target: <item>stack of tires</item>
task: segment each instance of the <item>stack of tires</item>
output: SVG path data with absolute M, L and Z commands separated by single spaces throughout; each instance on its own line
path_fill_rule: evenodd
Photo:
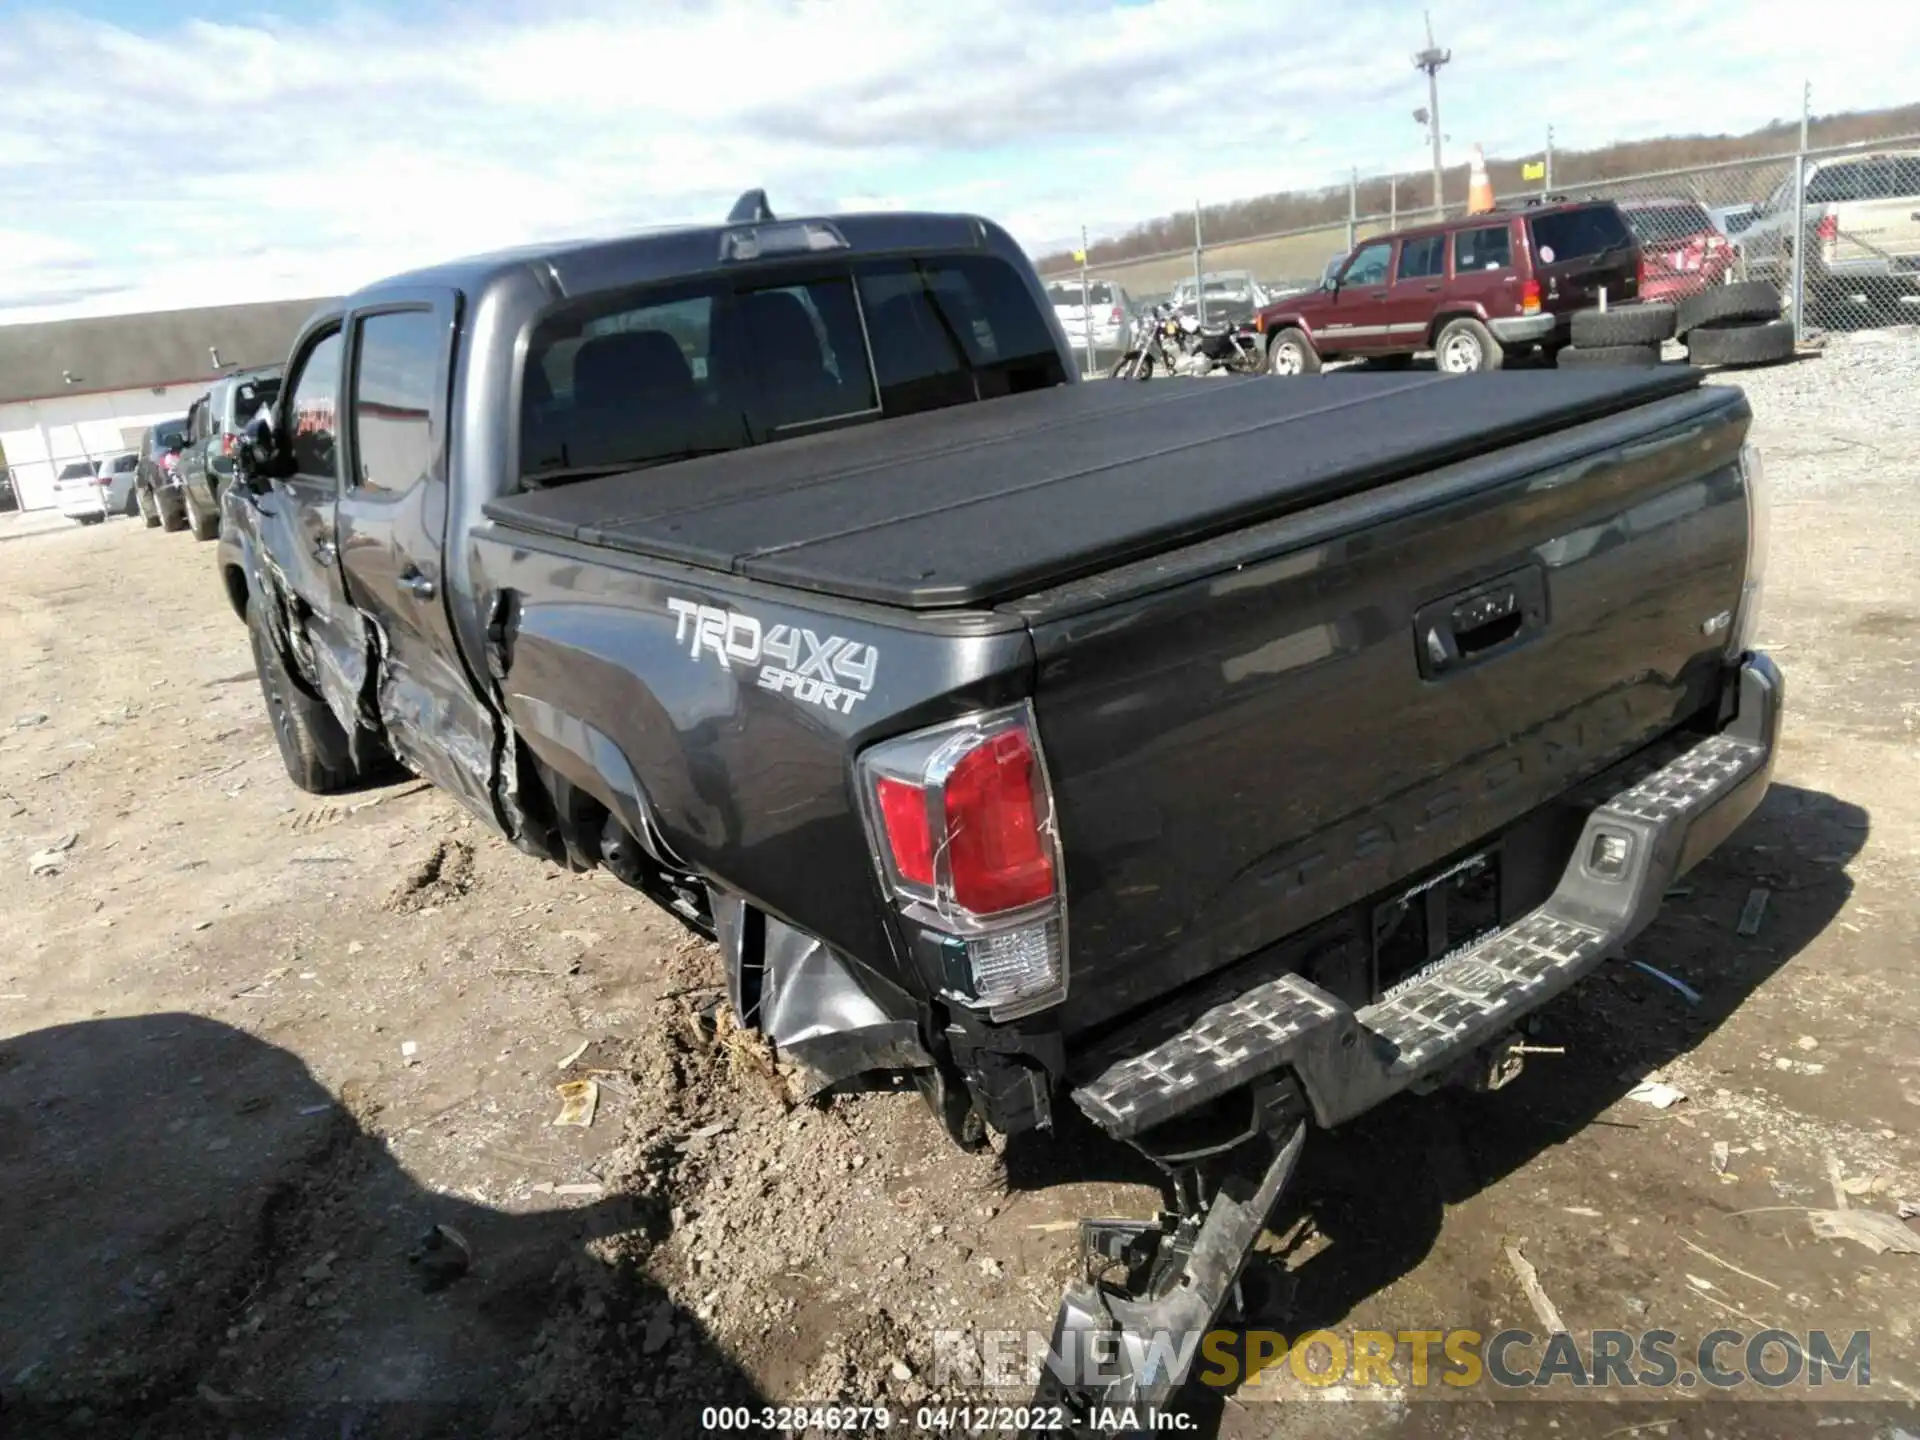
M 1792 322 L 1781 317 L 1780 296 L 1771 283 L 1755 281 L 1712 286 L 1680 302 L 1675 332 L 1687 349 L 1689 361 L 1694 365 L 1751 366 L 1779 363 L 1794 358 L 1795 338 Z
M 1559 351 L 1554 362 L 1559 369 L 1586 366 L 1649 366 L 1661 363 L 1663 342 L 1675 334 L 1676 314 L 1674 306 L 1663 302 L 1645 302 L 1604 310 L 1593 309 L 1575 312 L 1571 322 L 1572 343 Z

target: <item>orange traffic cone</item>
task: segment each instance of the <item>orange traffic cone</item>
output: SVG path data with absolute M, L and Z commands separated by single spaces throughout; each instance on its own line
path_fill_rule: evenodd
M 1496 208 L 1492 188 L 1486 167 L 1482 148 L 1476 144 L 1473 149 L 1470 171 L 1468 193 L 1468 213 L 1473 214 L 1489 212 Z

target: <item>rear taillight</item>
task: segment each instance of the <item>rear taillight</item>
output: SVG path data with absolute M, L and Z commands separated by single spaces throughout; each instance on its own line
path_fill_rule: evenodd
M 1531 315 L 1539 313 L 1542 307 L 1542 291 L 1538 280 L 1530 279 L 1523 282 L 1521 293 L 1521 310 L 1524 315 Z
M 236 435 L 230 431 L 222 435 L 220 445 L 220 452 L 223 457 L 231 456 L 235 447 Z
M 1111 309 L 1110 316 L 1110 323 L 1117 326 L 1122 323 L 1124 317 L 1121 307 L 1116 305 Z
M 916 954 L 937 958 L 936 986 L 951 997 L 1005 1019 L 1056 1003 L 1065 995 L 1065 909 L 1061 859 L 1047 775 L 1030 707 L 1023 703 L 883 743 L 860 756 L 858 781 L 880 873 L 906 924 L 918 932 L 909 945 Z
M 1814 232 L 1817 241 L 1824 247 L 1831 248 L 1838 239 L 1838 227 L 1837 216 L 1829 212 L 1817 222 Z

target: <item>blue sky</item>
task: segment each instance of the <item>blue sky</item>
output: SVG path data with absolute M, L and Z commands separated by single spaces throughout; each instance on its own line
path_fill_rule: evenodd
M 63 5 L 0 0 L 0 322 L 339 292 L 401 268 L 509 243 L 720 215 L 743 187 L 765 185 L 777 209 L 920 205 L 987 212 L 1036 250 L 1184 207 L 1383 170 L 1422 167 L 1424 82 L 1409 60 L 1422 41 L 1421 4 L 1370 0 L 1327 6 L 1256 0 L 580 0 L 560 8 L 526 0 L 292 5 L 283 0 L 79 0 Z M 1920 6 L 1878 6 L 1841 27 L 1806 0 L 1432 0 L 1436 33 L 1455 53 L 1441 92 L 1449 155 L 1537 153 L 1549 122 L 1568 148 L 1670 132 L 1739 130 L 1796 113 L 1802 78 L 1812 80 L 1817 111 L 1920 100 Z

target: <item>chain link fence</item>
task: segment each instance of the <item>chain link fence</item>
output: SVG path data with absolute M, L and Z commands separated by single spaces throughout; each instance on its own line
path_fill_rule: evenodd
M 1710 285 L 1751 280 L 1771 285 L 1803 341 L 1828 332 L 1920 322 L 1920 134 L 1904 134 L 1843 146 L 1798 150 L 1763 157 L 1555 186 L 1552 196 L 1610 198 L 1620 205 L 1643 248 L 1643 299 L 1679 300 Z M 1074 269 L 1048 267 L 1048 285 L 1076 287 L 1083 273 L 1129 315 L 1194 284 L 1195 273 L 1250 275 L 1268 300 L 1316 286 L 1327 269 L 1362 239 L 1434 219 L 1434 206 L 1409 206 L 1344 221 Z M 1543 188 L 1498 197 L 1504 205 L 1549 195 Z M 1084 326 L 1070 322 L 1067 333 L 1081 349 Z M 1463 203 L 1450 203 L 1439 212 L 1451 217 L 1466 213 Z M 1354 191 L 1378 191 L 1381 182 L 1355 182 Z

